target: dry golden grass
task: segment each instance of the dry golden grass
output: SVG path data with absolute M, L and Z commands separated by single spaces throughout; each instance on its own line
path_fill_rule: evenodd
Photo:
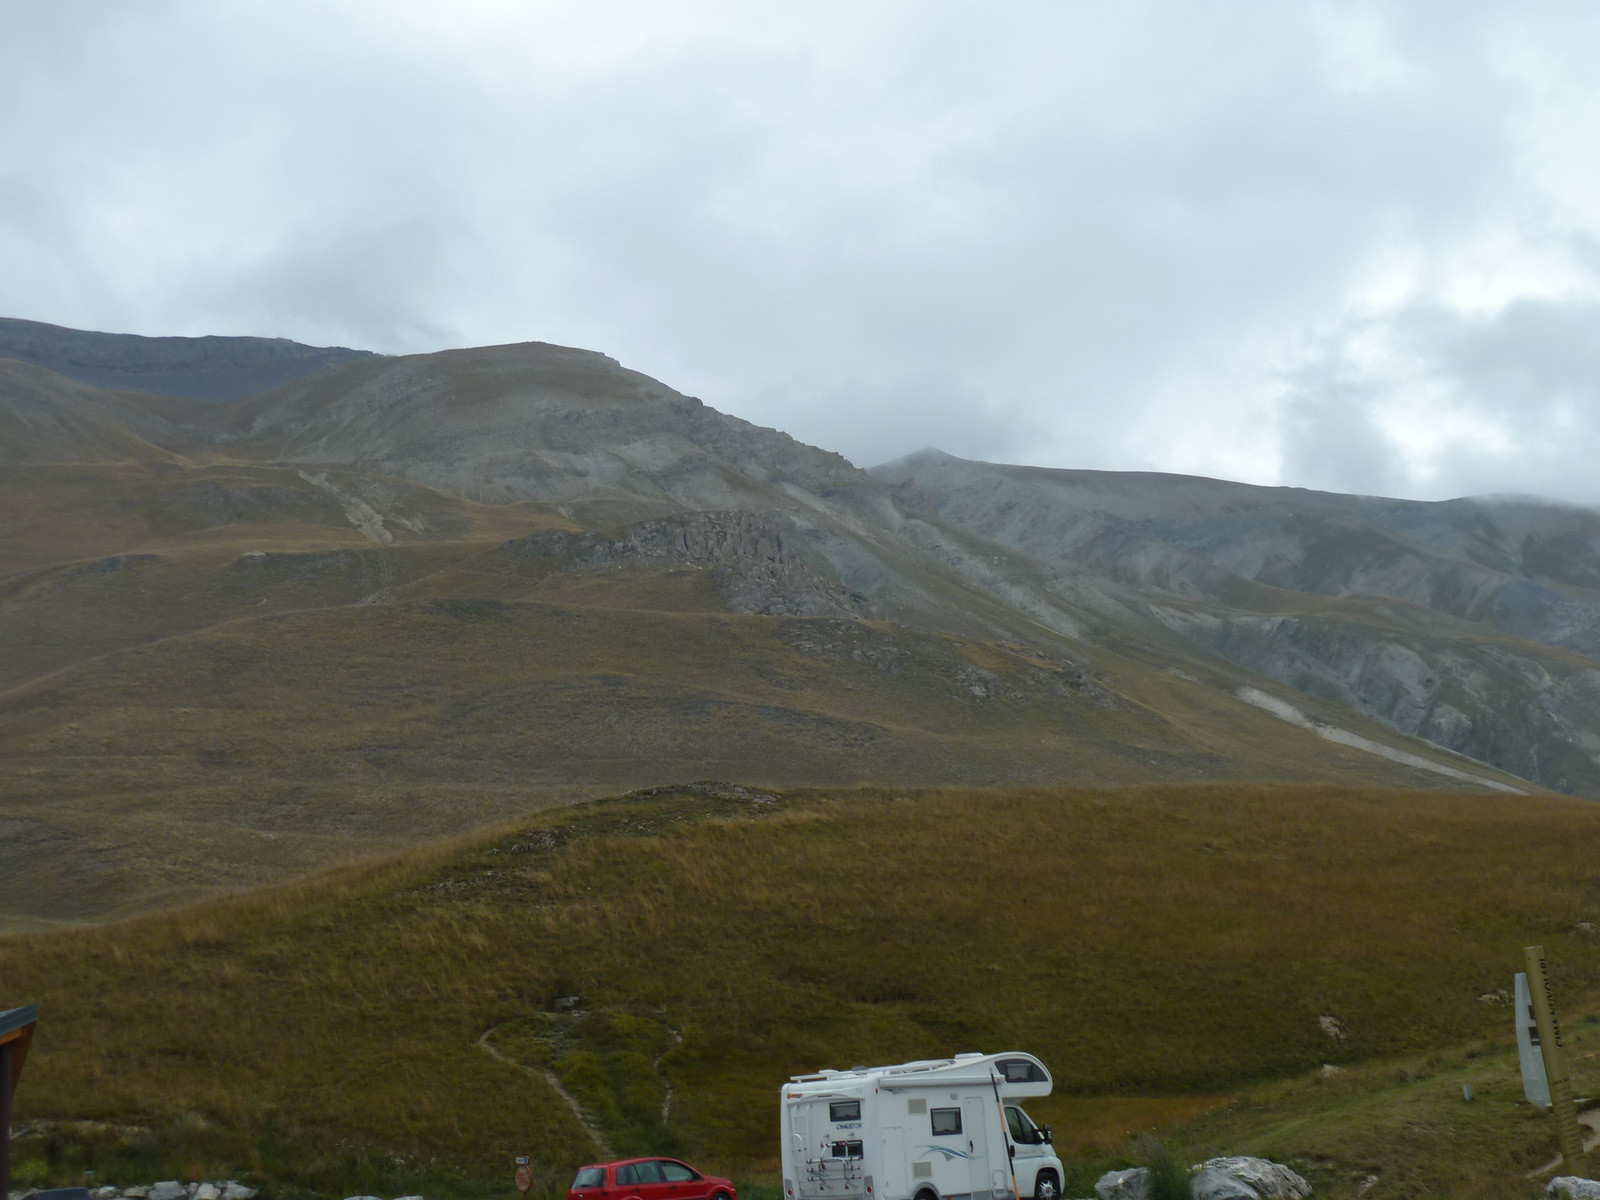
M 481 505 L 403 481 L 333 471 L 331 484 L 383 503 L 395 544 L 376 547 L 355 528 L 337 496 L 289 467 L 216 460 L 192 466 L 163 461 L 9 467 L 0 482 L 0 930 L 130 915 L 479 827 L 516 811 L 673 779 L 742 778 L 772 785 L 1118 783 L 1157 779 L 1264 779 L 1426 787 L 1437 779 L 1293 729 L 1232 697 L 1235 682 L 1189 660 L 1182 646 L 1117 643 L 1115 652 L 1054 639 L 996 598 L 901 562 L 908 578 L 944 599 L 945 633 L 884 625 L 729 616 L 708 572 L 685 567 L 585 572 L 496 552 L 501 539 L 577 519 L 536 505 Z M 589 505 L 585 524 L 640 515 Z M 1101 678 L 1085 687 L 1074 670 L 1088 662 Z M 1181 659 L 1206 679 L 1165 669 Z
M 1455 1068 L 1425 1060 L 1412 1080 L 1355 1076 L 1344 1110 L 1333 1088 L 1251 1093 L 1256 1081 L 1303 1075 L 1328 1061 L 1356 1064 L 1439 1053 L 1501 1032 L 1507 1009 L 1478 999 L 1508 985 L 1525 941 L 1549 948 L 1563 998 L 1600 988 L 1600 955 L 1581 923 L 1600 915 L 1600 871 L 1585 850 L 1600 832 L 1600 808 L 1561 799 L 1257 786 L 1153 786 L 1132 788 L 817 792 L 759 801 L 722 791 L 645 796 L 549 812 L 494 837 L 114 926 L 0 940 L 7 997 L 42 1000 L 44 1017 L 20 1103 L 21 1117 L 92 1118 L 159 1127 L 196 1113 L 219 1129 L 208 1170 L 249 1170 L 252 1156 L 284 1182 L 400 1181 L 432 1161 L 461 1188 L 490 1187 L 509 1154 L 531 1150 L 552 1165 L 591 1156 L 592 1148 L 552 1090 L 474 1047 L 486 1030 L 505 1030 L 498 1045 L 553 1070 L 607 1119 L 619 1149 L 672 1148 L 743 1174 L 771 1168 L 776 1084 L 796 1070 L 1020 1046 L 1040 1053 L 1056 1073 L 1059 1095 L 1036 1106 L 1068 1149 L 1103 1157 L 1116 1122 L 1168 1123 L 1245 1088 L 1245 1102 L 1184 1128 L 1195 1153 L 1268 1143 L 1281 1155 L 1321 1152 L 1359 1166 L 1415 1114 L 1360 1097 Z M 1535 1128 L 1482 1168 L 1501 1182 L 1545 1153 Z M 556 1029 L 545 1015 L 553 996 L 581 994 L 588 1019 Z M 665 1125 L 650 1105 L 668 1081 L 676 1100 Z M 1469 1162 L 1442 1194 L 1482 1183 Z M 418 1156 L 408 1167 L 372 1166 L 388 1150 Z M 1341 1021 L 1348 1040 L 1333 1041 L 1317 1025 L 1324 1014 Z M 683 1039 L 664 1053 L 659 1029 Z
M 373 544 L 353 525 L 330 493 L 307 481 L 293 467 L 222 461 L 185 467 L 153 462 L 67 463 L 8 467 L 0 478 L 0 581 L 22 573 L 111 555 L 142 552 L 181 556 L 190 551 L 237 554 L 255 549 L 281 552 L 371 548 Z M 538 529 L 572 526 L 546 506 L 532 504 L 484 505 L 406 481 L 355 475 L 365 486 L 380 485 L 405 522 L 392 520 L 391 534 L 399 545 L 441 541 L 491 544 Z M 355 487 L 349 472 L 334 470 L 332 480 L 348 489 Z
M 521 807 L 677 779 L 738 778 L 774 785 L 1111 782 L 1208 777 L 1414 785 L 1428 776 L 1296 730 L 1214 688 L 1125 662 L 1114 682 L 1137 698 L 1082 680 L 1069 663 L 1023 649 L 864 623 L 442 597 L 360 605 L 351 601 L 386 584 L 419 592 L 475 569 L 451 547 L 259 561 L 200 580 L 158 565 L 118 571 L 116 586 L 138 597 L 144 577 L 195 583 L 187 592 L 152 586 L 127 629 L 108 618 L 103 637 L 132 637 L 169 610 L 181 621 L 208 607 L 264 612 L 116 650 L 0 693 L 0 814 L 27 849 L 26 871 L 0 878 L 0 913 L 24 919 L 115 916 L 192 895 L 199 889 L 261 883 L 335 860 L 481 826 Z M 29 614 L 35 642 L 68 654 L 95 609 L 83 603 L 69 615 Z M 682 573 L 656 572 L 645 578 L 612 572 L 614 604 L 664 593 L 688 603 Z M 505 586 L 555 586 L 544 576 L 504 572 Z

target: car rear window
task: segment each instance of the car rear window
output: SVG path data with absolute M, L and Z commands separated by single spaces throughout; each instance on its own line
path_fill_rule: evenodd
M 578 1170 L 571 1185 L 572 1189 L 598 1187 L 603 1185 L 605 1174 L 604 1167 L 586 1167 Z

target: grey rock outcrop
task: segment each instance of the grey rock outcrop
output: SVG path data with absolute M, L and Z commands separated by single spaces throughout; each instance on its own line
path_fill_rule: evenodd
M 1190 1189 L 1193 1200 L 1262 1200 L 1261 1194 L 1238 1178 L 1215 1168 L 1204 1168 L 1193 1175 L 1190 1181 Z
M 1547 1200 L 1600 1200 L 1600 1181 L 1574 1176 L 1559 1176 L 1551 1180 L 1546 1186 L 1545 1193 Z
M 1148 1200 L 1150 1187 L 1150 1170 L 1141 1167 L 1107 1172 L 1095 1183 L 1095 1190 L 1098 1200 Z
M 149 1185 L 103 1186 L 93 1190 L 94 1200 L 254 1200 L 259 1190 L 231 1180 L 217 1182 L 207 1181 L 184 1183 L 168 1180 Z M 17 1193 L 12 1200 L 25 1200 L 30 1193 Z
M 871 472 L 951 524 L 1028 556 L 1050 571 L 1049 589 L 1096 605 L 1122 623 L 1152 620 L 1205 650 L 1321 700 L 1346 707 L 1394 729 L 1556 790 L 1600 796 L 1600 512 L 1564 505 L 1495 498 L 1428 503 L 1259 487 L 1191 477 L 998 466 L 925 451 Z
M 1229 1156 L 1210 1159 L 1197 1166 L 1193 1189 L 1196 1200 L 1232 1200 L 1236 1195 L 1246 1200 L 1253 1196 L 1265 1200 L 1304 1200 L 1313 1193 L 1308 1181 L 1288 1167 L 1265 1159 L 1246 1156 Z M 1202 1197 L 1200 1179 L 1206 1177 L 1208 1187 L 1222 1188 L 1219 1177 L 1225 1177 L 1249 1189 L 1244 1193 L 1215 1189 Z
M 770 615 L 866 616 L 872 608 L 867 598 L 846 589 L 832 574 L 827 561 L 807 550 L 794 520 L 780 513 L 712 511 L 637 523 L 609 534 L 544 531 L 507 543 L 502 552 L 517 563 L 546 562 L 564 570 L 591 571 L 627 566 L 678 564 L 709 569 L 715 584 L 732 611 Z

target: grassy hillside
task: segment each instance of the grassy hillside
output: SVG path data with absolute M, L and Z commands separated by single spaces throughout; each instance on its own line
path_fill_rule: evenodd
M 233 556 L 254 550 L 283 552 L 373 548 L 375 542 L 355 525 L 340 499 L 360 498 L 382 513 L 383 532 L 398 545 L 446 541 L 488 545 L 538 528 L 571 526 L 548 508 L 531 504 L 483 505 L 399 480 L 335 469 L 305 473 L 289 467 L 231 463 L 196 466 L 118 461 L 0 466 L 0 585 L 9 591 L 48 576 L 50 570 L 120 554 L 155 554 L 176 558 Z
M 1356 1187 L 1354 1171 L 1381 1171 L 1368 1196 L 1479 1194 L 1486 1180 L 1505 1187 L 1549 1152 L 1548 1130 L 1517 1118 L 1504 1061 L 1488 1040 L 1509 1032 L 1504 990 L 1529 939 L 1550 949 L 1565 1014 L 1577 1019 L 1600 984 L 1600 873 L 1581 850 L 1600 834 L 1600 808 L 1564 799 L 1291 787 L 1153 786 L 1122 789 L 955 791 L 670 789 L 533 815 L 482 839 L 118 925 L 0 939 L 6 998 L 42 1000 L 43 1017 L 18 1116 L 108 1122 L 57 1138 L 57 1178 L 81 1169 L 91 1148 L 103 1179 L 188 1167 L 209 1173 L 260 1171 L 287 1187 L 494 1190 L 511 1153 L 535 1152 L 552 1172 L 597 1152 L 542 1072 L 554 1072 L 618 1150 L 670 1149 L 751 1177 L 772 1169 L 775 1086 L 791 1072 L 977 1049 L 1029 1048 L 1054 1068 L 1060 1094 L 1036 1106 L 1088 1172 L 1119 1152 L 1122 1130 L 1225 1106 L 1170 1134 L 1190 1152 L 1268 1145 L 1281 1156 L 1317 1155 L 1328 1195 Z M 1481 1079 L 1492 1101 L 1470 1111 L 1472 1137 L 1407 1175 L 1392 1164 L 1413 1130 L 1463 1127 L 1443 1101 L 1462 1075 Z M 1376 1065 L 1324 1087 L 1258 1088 L 1261 1081 L 1306 1075 L 1324 1063 Z M 578 1012 L 557 1012 L 553 999 L 578 994 Z
M 450 548 L 265 558 L 233 563 L 170 608 L 175 620 L 231 605 L 265 613 L 118 649 L 0 693 L 0 806 L 14 865 L 0 879 L 0 912 L 14 920 L 95 919 L 286 877 L 323 863 L 463 831 L 534 805 L 665 781 L 718 777 L 772 784 L 1133 782 L 1156 779 L 1342 780 L 1415 787 L 1422 773 L 1319 740 L 1197 682 L 1123 661 L 1115 685 L 1073 661 L 1038 651 L 861 622 L 662 611 L 670 603 L 693 604 L 700 572 L 606 573 L 604 598 L 660 605 L 641 609 L 454 596 L 350 604 L 349 598 L 387 581 L 391 596 L 424 593 L 435 581 L 421 562 L 429 559 L 448 591 Z M 156 597 L 127 605 L 160 612 L 158 583 L 187 576 L 157 562 L 82 582 L 136 593 L 148 578 Z M 581 589 L 582 577 L 504 574 L 504 591 Z M 331 608 L 289 608 L 322 597 L 339 599 Z

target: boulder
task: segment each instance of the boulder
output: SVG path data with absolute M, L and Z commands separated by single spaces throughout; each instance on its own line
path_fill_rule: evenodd
M 361 1195 L 363 1196 L 356 1196 L 346 1197 L 345 1200 L 381 1200 L 380 1197 Z
M 1098 1200 L 1148 1200 L 1150 1184 L 1150 1171 L 1146 1168 L 1133 1168 L 1105 1173 L 1095 1184 L 1095 1190 Z
M 221 1189 L 215 1184 L 208 1182 L 204 1182 L 198 1185 L 192 1194 L 192 1200 L 221 1200 Z
M 1564 1194 L 1574 1200 L 1600 1200 L 1600 1181 L 1574 1176 L 1559 1176 L 1551 1180 L 1544 1191 L 1548 1200 L 1559 1200 Z
M 1213 1170 L 1232 1177 L 1244 1184 L 1263 1200 L 1304 1200 L 1311 1195 L 1312 1189 L 1305 1179 L 1288 1167 L 1264 1159 L 1245 1156 L 1231 1156 L 1209 1159 L 1194 1169 L 1198 1173 Z
M 160 1181 L 149 1188 L 147 1195 L 147 1200 L 188 1200 L 188 1189 L 176 1181 Z
M 409 1195 L 407 1196 L 396 1197 L 396 1200 L 423 1200 L 422 1195 Z
M 149 1190 L 146 1186 L 131 1186 L 123 1189 L 121 1194 L 127 1200 L 146 1200 Z
M 93 1195 L 95 1200 L 110 1200 L 119 1195 L 119 1189 L 113 1186 L 108 1185 L 94 1189 Z
M 253 1200 L 257 1193 L 257 1189 L 247 1187 L 229 1179 L 225 1184 L 222 1191 L 222 1200 Z
M 1260 1193 L 1237 1177 L 1214 1167 L 1204 1167 L 1190 1179 L 1190 1189 L 1193 1200 L 1263 1200 Z

